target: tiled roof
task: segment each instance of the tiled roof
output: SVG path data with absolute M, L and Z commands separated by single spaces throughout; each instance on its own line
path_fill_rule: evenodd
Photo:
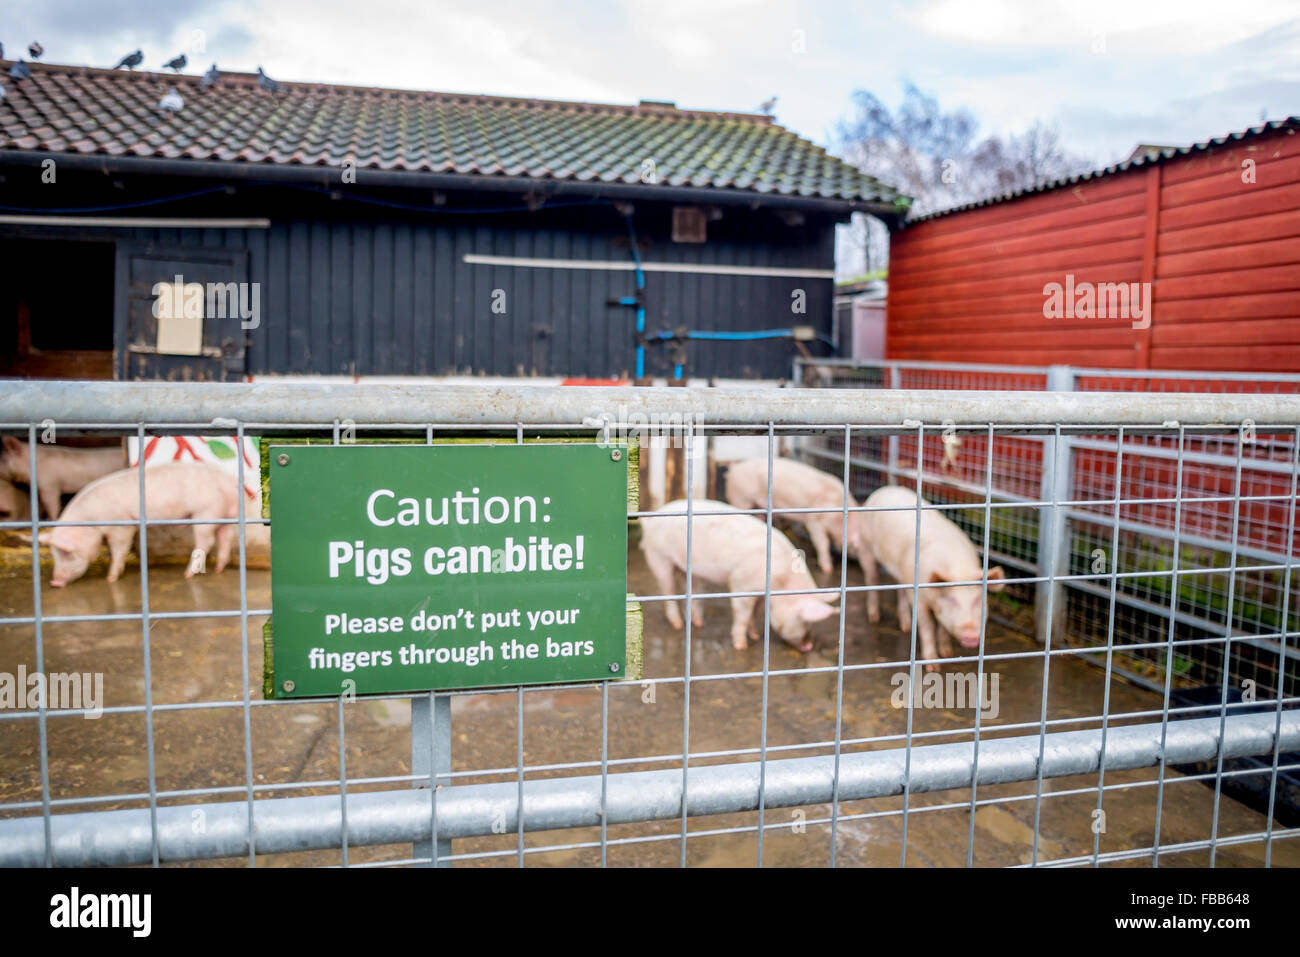
M 1103 177 L 1136 168 L 1162 163 L 1173 158 L 1206 151 L 1211 148 L 1254 138 L 1277 130 L 1300 129 L 1300 116 L 1290 116 L 1284 119 L 1267 122 L 1258 126 L 1182 147 L 1168 147 L 1140 144 L 1126 160 L 1102 169 L 1044 182 L 1030 187 L 937 211 L 910 219 L 910 223 L 927 221 L 970 209 L 997 204 L 1020 197 Z
M 0 77 L 7 95 L 0 102 L 0 152 L 15 150 L 297 167 L 338 167 L 352 159 L 358 169 L 494 176 L 598 184 L 642 184 L 647 161 L 654 162 L 654 185 L 722 189 L 878 206 L 894 204 L 897 192 L 776 123 L 768 116 L 681 110 L 660 102 L 626 106 L 291 83 L 275 94 L 259 88 L 255 74 L 223 73 L 215 88 L 201 89 L 199 77 L 30 63 L 32 77 L 19 81 L 9 79 L 7 62 Z M 172 85 L 184 98 L 183 110 L 166 114 L 157 104 Z

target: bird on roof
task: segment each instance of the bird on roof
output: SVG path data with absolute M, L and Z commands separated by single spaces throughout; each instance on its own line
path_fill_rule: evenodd
M 141 50 L 137 49 L 123 57 L 116 65 L 113 69 L 117 69 L 125 66 L 132 70 L 143 61 L 143 55 Z
M 217 84 L 220 76 L 217 66 L 214 62 L 208 71 L 203 74 L 200 83 L 200 87 L 205 89 L 213 87 Z
M 44 49 L 39 42 L 34 41 L 28 46 L 28 51 L 33 60 L 39 59 L 44 54 Z
M 178 92 L 176 87 L 172 86 L 167 93 L 160 100 L 157 105 L 158 109 L 165 112 L 179 112 L 184 106 L 184 101 Z
M 30 69 L 23 60 L 20 59 L 10 68 L 9 73 L 10 77 L 18 81 L 26 79 L 32 75 Z
M 171 69 L 177 73 L 186 66 L 188 61 L 186 55 L 183 53 L 167 61 L 163 66 Z
M 278 92 L 283 89 L 282 84 L 266 75 L 260 64 L 257 69 L 258 84 L 262 89 L 272 93 Z
M 759 112 L 767 115 L 771 114 L 777 102 L 778 98 L 775 94 L 772 97 L 760 104 L 758 108 Z

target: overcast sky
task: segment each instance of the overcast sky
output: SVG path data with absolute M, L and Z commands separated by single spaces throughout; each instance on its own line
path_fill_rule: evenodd
M 1124 158 L 1135 143 L 1184 144 L 1208 138 L 1300 111 L 1300 5 L 1294 0 L 1252 0 L 1230 3 L 1189 0 L 1027 0 L 915 0 L 911 2 L 741 2 L 734 0 L 607 0 L 600 2 L 347 0 L 8 0 L 0 32 L 8 57 L 39 39 L 50 62 L 109 66 L 139 46 L 150 70 L 178 52 L 187 52 L 193 73 L 216 61 L 222 69 L 253 70 L 259 64 L 278 79 L 630 103 L 642 98 L 672 100 L 682 107 L 750 111 L 775 94 L 777 121 L 826 146 L 855 89 L 866 88 L 891 105 L 899 102 L 904 77 L 937 96 L 944 107 L 968 106 L 987 132 L 1017 132 L 1037 117 L 1058 124 L 1067 146 L 1103 165 Z

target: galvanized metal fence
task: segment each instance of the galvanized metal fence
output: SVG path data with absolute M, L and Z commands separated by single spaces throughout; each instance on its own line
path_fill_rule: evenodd
M 924 481 L 935 501 L 970 504 L 982 500 L 985 459 L 992 455 L 992 499 L 1006 504 L 1054 497 L 1065 504 L 1054 523 L 1038 523 L 1031 510 L 1017 510 L 995 519 L 990 539 L 997 560 L 1055 581 L 1054 626 L 1059 638 L 1084 645 L 1105 646 L 1111 616 L 1109 587 L 1085 573 L 1104 561 L 1114 525 L 1119 528 L 1115 560 L 1133 572 L 1120 578 L 1115 590 L 1121 634 L 1139 641 L 1118 651 L 1117 671 L 1158 691 L 1169 664 L 1149 644 L 1159 641 L 1171 601 L 1179 635 L 1188 638 L 1213 638 L 1228 628 L 1241 640 L 1232 647 L 1226 670 L 1235 681 L 1286 678 L 1288 691 L 1295 692 L 1297 649 L 1285 649 L 1270 636 L 1295 627 L 1300 611 L 1283 612 L 1283 567 L 1287 560 L 1287 497 L 1295 443 L 1286 435 L 1258 435 L 1247 418 L 1225 429 L 1183 433 L 1147 434 L 1080 433 L 1029 439 L 1000 438 L 988 448 L 977 439 L 932 437 L 924 453 Z M 1300 394 L 1300 376 L 974 365 L 897 361 L 797 360 L 796 380 L 807 386 L 837 388 L 1018 389 L 1064 392 L 1180 392 L 1228 394 Z M 905 440 L 863 445 L 853 456 L 855 491 L 865 493 L 881 484 L 916 481 L 916 442 Z M 1224 667 L 1223 648 L 1214 642 L 1186 647 L 1171 663 L 1179 685 L 1216 683 Z M 804 441 L 802 455 L 833 468 L 843 453 L 835 442 Z M 1047 628 L 1045 585 L 1033 596 L 1040 640 Z M 958 519 L 974 536 L 983 533 L 979 509 L 969 509 Z M 1145 574 L 1170 568 L 1177 542 L 1181 573 L 1171 578 Z M 1110 514 L 1118 480 L 1124 501 L 1117 515 Z M 1208 569 L 1184 576 L 1183 570 Z
M 240 508 L 235 593 L 215 579 L 183 587 L 176 572 L 140 564 L 138 584 L 104 590 L 79 581 L 57 596 L 42 586 L 37 545 L 30 545 L 30 579 L 9 574 L 0 621 L 0 665 L 110 670 L 117 696 L 92 723 L 84 706 L 0 709 L 0 865 L 165 864 L 210 859 L 373 866 L 490 863 L 865 863 L 1042 864 L 1299 862 L 1298 828 L 1278 823 L 1300 736 L 1293 671 L 1262 666 L 1245 689 L 1220 667 L 1215 701 L 1179 706 L 1171 663 L 1199 648 L 1231 661 L 1247 647 L 1293 657 L 1300 396 L 1029 392 L 1031 372 L 999 370 L 1008 391 L 882 391 L 408 387 L 17 382 L 0 391 L 0 429 L 28 438 L 34 474 L 41 423 L 97 435 L 318 433 L 439 438 L 470 433 L 514 442 L 538 435 L 601 434 L 612 417 L 656 423 L 693 449 L 701 436 L 752 435 L 772 462 L 778 438 L 790 436 L 855 494 L 837 506 L 775 507 L 748 509 L 768 527 L 769 557 L 762 589 L 701 591 L 688 558 L 681 592 L 661 594 L 633 554 L 629 586 L 645 609 L 644 681 L 276 702 L 256 695 L 260 623 L 271 613 L 266 575 L 247 567 L 248 529 L 262 521 Z M 773 524 L 831 511 L 847 527 L 880 470 L 974 532 L 984 568 L 971 583 L 986 589 L 993 560 L 1023 571 L 1012 588 L 1037 594 L 1041 646 L 1012 629 L 981 627 L 977 650 L 944 660 L 937 689 L 923 677 L 916 613 L 905 632 L 865 621 L 864 593 L 918 601 L 931 582 L 856 584 L 846 560 L 816 589 L 773 590 L 770 553 Z M 781 646 L 767 616 L 757 648 L 738 652 L 689 613 L 701 601 L 761 598 L 821 593 L 843 610 L 810 657 Z M 1061 587 L 1099 598 L 1106 613 L 1104 643 L 1070 642 Z M 1116 680 L 1119 655 L 1138 651 L 1166 664 L 1152 694 Z M 1244 630 L 1237 600 L 1267 574 L 1277 583 L 1267 627 Z M 1213 539 L 1185 516 L 1219 514 L 1231 512 L 1226 564 L 1188 554 Z M 1186 610 L 1184 583 L 1226 577 L 1221 619 Z M 1118 614 L 1138 581 L 1159 624 L 1135 634 Z M 1229 448 L 1234 482 L 1208 496 L 1194 478 Z M 1069 541 L 1086 524 L 1102 544 L 1101 566 L 1075 563 Z M 1260 783 L 1267 805 L 1253 812 L 1226 795 L 1241 781 Z M 686 601 L 685 629 L 677 636 L 659 614 L 663 601 Z M 140 556 L 155 528 L 193 522 L 147 518 L 140 479 Z M 1159 460 L 1163 471 L 1132 486 L 1133 461 Z M 1083 454 L 1097 454 L 1086 493 L 1074 484 Z M 1148 560 L 1150 541 L 1172 540 L 1167 567 Z M 0 527 L 37 533 L 53 524 L 34 519 Z M 1002 690 L 1002 709 L 984 707 L 988 685 Z M 1189 637 L 1178 629 L 1189 617 L 1207 634 Z M 974 702 L 950 700 L 963 686 L 975 689 Z M 1173 514 L 1167 530 L 1149 518 Z

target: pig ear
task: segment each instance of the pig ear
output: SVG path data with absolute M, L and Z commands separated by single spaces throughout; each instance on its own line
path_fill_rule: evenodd
M 23 444 L 17 438 L 7 435 L 3 437 L 3 446 L 5 451 L 13 453 L 21 453 L 23 449 Z
M 806 622 L 810 623 L 824 620 L 838 613 L 839 609 L 833 607 L 815 599 L 806 599 L 800 605 L 800 617 Z
M 999 566 L 992 566 L 988 572 L 988 590 L 991 592 L 1000 592 L 1005 586 L 1005 571 Z

